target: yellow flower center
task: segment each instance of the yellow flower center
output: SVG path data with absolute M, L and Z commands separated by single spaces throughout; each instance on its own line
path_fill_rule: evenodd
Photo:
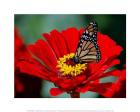
M 63 76 L 76 76 L 80 74 L 84 71 L 85 71 L 86 67 L 87 69 L 87 64 L 86 63 L 82 64 L 78 63 L 79 64 L 72 62 L 72 58 L 74 57 L 74 53 L 70 53 L 70 54 L 65 55 L 61 58 L 58 58 L 60 59 L 56 62 L 58 63 L 56 67 L 60 69 L 59 70 Z

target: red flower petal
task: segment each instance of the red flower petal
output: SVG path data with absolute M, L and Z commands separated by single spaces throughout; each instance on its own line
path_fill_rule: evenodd
M 119 76 L 120 74 L 120 70 L 114 70 L 104 73 L 103 74 L 98 76 L 97 79 L 99 79 L 110 76 Z
M 62 57 L 66 54 L 68 54 L 68 51 L 66 43 L 63 36 L 62 37 L 61 32 L 60 34 L 57 30 L 53 30 L 52 32 L 51 30 L 51 34 L 50 32 L 51 36 L 55 39 L 55 45 L 56 43 L 58 50 L 59 48 L 60 57 Z
M 120 63 L 120 61 L 116 59 L 114 60 L 108 65 L 104 65 L 100 68 L 95 70 L 99 70 L 97 72 L 93 73 L 91 73 L 91 75 L 88 79 L 83 82 L 83 84 L 88 83 L 90 81 L 96 80 L 100 78 L 101 76 L 102 78 L 106 76 L 104 73 L 104 71 L 115 65 Z M 111 74 L 110 73 L 110 75 L 111 75 Z
M 76 90 L 76 92 L 79 92 L 84 93 L 88 91 L 90 90 L 88 89 L 92 88 L 88 85 L 87 85 L 83 87 L 78 87 Z
M 60 57 L 60 53 L 58 48 L 56 44 L 56 40 L 52 37 L 53 36 L 46 33 L 43 34 L 43 35 L 46 40 L 46 42 L 47 40 L 49 44 L 52 49 L 56 55 L 58 59 Z
M 122 92 L 124 92 L 123 94 L 124 97 L 126 93 L 125 92 L 126 92 L 125 88 L 126 90 L 125 86 L 126 74 L 126 70 L 118 71 L 119 70 L 115 70 L 110 72 L 109 72 L 105 75 L 111 74 L 115 76 L 119 76 L 118 80 L 116 82 L 112 83 L 108 82 L 110 83 L 100 83 L 92 82 L 84 86 L 77 89 L 77 92 L 85 92 L 89 90 L 95 92 L 96 92 L 104 96 L 105 97 L 118 97 L 122 96 Z
M 99 46 L 102 48 L 106 48 L 107 49 L 111 47 L 114 47 L 116 44 L 116 42 L 112 40 L 109 36 L 103 34 L 102 35 L 99 31 L 98 34 L 97 34 Z M 105 44 L 106 42 L 106 46 Z
M 73 79 L 73 81 L 74 79 L 76 84 L 80 84 L 82 82 L 86 79 L 86 75 L 84 74 L 79 76 L 78 76 Z
M 21 72 L 26 73 L 30 75 L 36 76 L 43 79 L 47 80 L 50 78 L 46 77 L 51 73 L 45 69 L 43 65 L 39 64 L 40 63 L 33 61 L 35 60 L 31 60 L 29 61 L 23 61 L 19 62 L 17 66 L 19 67 Z
M 112 83 L 93 83 L 95 82 L 91 83 L 83 87 L 79 87 L 77 90 L 77 92 L 81 92 L 84 93 L 90 90 L 91 91 L 96 92 L 102 95 L 104 95 L 109 88 L 111 87 Z
M 52 62 L 52 64 L 54 68 L 57 64 L 57 58 L 55 54 L 48 43 L 47 42 L 42 40 L 38 40 L 36 44 L 39 46 L 40 46 L 40 49 L 43 50 L 41 51 L 45 53 L 43 54 L 45 58 L 47 58 L 48 61 L 51 62 L 50 64 L 49 62 L 50 66 Z
M 58 70 L 56 68 L 57 60 L 52 51 L 48 49 L 51 49 L 49 48 L 48 48 L 47 44 L 42 40 L 38 40 L 35 45 L 31 45 L 28 47 L 31 52 L 42 61 L 42 64 L 44 61 L 45 66 L 49 68 L 51 70 L 55 72 Z
M 61 89 L 57 88 L 52 88 L 50 89 L 50 93 L 52 96 L 56 96 L 62 94 L 63 92 Z
M 97 83 L 99 84 L 94 83 L 89 86 L 91 86 L 90 91 L 96 92 L 100 94 L 101 95 L 105 96 L 106 97 L 111 97 L 107 94 L 105 93 L 108 91 L 112 92 L 110 89 L 110 88 L 112 85 L 112 83 Z
M 110 90 L 105 93 L 105 96 L 110 97 L 119 98 L 126 97 L 126 70 L 122 70 L 119 74 L 118 76 L 119 76 L 116 82 L 114 82 L 110 88 Z
M 99 31 L 98 34 L 98 42 L 101 52 L 102 58 L 101 56 L 102 60 L 108 58 L 112 57 L 113 56 L 118 56 L 122 50 L 122 47 L 116 45 L 115 41 L 114 41 L 109 37 L 107 35 L 101 34 Z
M 68 46 L 69 50 L 70 53 L 74 53 L 76 50 L 79 39 L 80 35 L 79 37 L 79 33 L 77 29 L 75 28 L 69 28 L 69 29 L 62 31 L 62 34 L 64 37 Z

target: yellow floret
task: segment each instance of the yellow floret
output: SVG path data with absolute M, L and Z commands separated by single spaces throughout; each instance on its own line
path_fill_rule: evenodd
M 74 53 L 69 53 L 71 54 L 64 55 L 64 57 L 62 58 L 58 58 L 60 59 L 56 62 L 58 63 L 56 67 L 60 69 L 59 70 L 62 74 L 64 76 L 71 75 L 72 76 L 76 76 L 82 73 L 87 67 L 87 65 L 85 64 L 77 64 L 73 66 L 71 65 L 66 64 L 66 61 L 74 57 Z

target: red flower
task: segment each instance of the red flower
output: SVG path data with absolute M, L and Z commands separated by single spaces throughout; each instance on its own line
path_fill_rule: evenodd
M 94 92 L 97 92 L 106 97 L 112 97 L 117 98 L 117 97 L 121 98 L 122 97 L 126 97 L 126 84 L 125 86 L 126 82 L 126 71 L 125 69 L 123 70 L 114 70 L 110 72 L 104 74 L 105 76 L 108 75 L 106 76 L 110 75 L 118 77 L 118 79 L 114 82 L 102 83 L 98 84 L 100 83 L 94 83 L 94 82 L 84 86 L 85 87 L 80 88 L 82 87 L 78 88 L 79 90 L 77 91 L 81 92 L 85 92 L 87 90 Z
M 82 92 L 92 91 L 97 92 L 102 95 L 108 98 L 107 91 L 104 91 L 110 88 L 116 82 L 112 83 L 107 82 L 105 83 L 100 83 L 100 79 L 106 77 L 110 76 L 114 76 L 119 77 L 120 74 L 117 75 L 115 74 L 121 71 L 117 70 L 113 70 L 109 72 L 105 71 L 107 70 L 113 66 L 114 66 L 120 63 L 119 59 L 115 58 L 122 52 L 122 47 L 116 44 L 116 42 L 106 35 L 104 35 L 99 32 L 98 33 L 98 44 L 100 48 L 101 54 L 101 58 L 100 62 L 96 63 L 82 64 L 76 65 L 71 62 L 70 59 L 73 55 L 72 53 L 75 53 L 79 39 L 83 32 L 83 28 L 79 31 L 75 28 L 70 28 L 59 33 L 57 30 L 55 30 L 51 31 L 50 34 L 45 33 L 43 35 L 45 39 L 45 40 L 40 39 L 34 44 L 28 46 L 28 48 L 32 54 L 32 57 L 27 57 L 23 60 L 18 63 L 18 67 L 20 68 L 20 71 L 31 75 L 36 76 L 54 83 L 54 85 L 58 87 L 56 88 L 51 88 L 50 93 L 54 96 L 58 95 L 64 92 L 70 93 L 72 98 L 73 97 L 79 97 L 79 93 Z M 75 68 L 72 67 L 74 66 Z
M 40 97 L 41 81 L 39 78 L 27 75 L 28 74 L 21 73 L 17 65 L 19 61 L 25 58 L 30 57 L 30 53 L 28 52 L 27 48 L 22 39 L 22 37 L 18 29 L 16 28 L 15 27 L 14 34 L 14 40 L 15 53 L 14 55 L 15 67 L 14 71 L 15 73 L 14 88 L 15 87 L 14 89 L 15 93 L 15 97 L 34 97 L 32 98 L 36 97 Z M 32 87 L 35 86 L 35 88 Z M 32 94 L 33 93 L 35 94 Z
M 19 75 L 18 77 L 19 71 L 17 67 L 17 65 L 19 58 L 27 53 L 27 50 L 24 44 L 23 45 L 22 37 L 20 35 L 20 33 L 19 33 L 17 28 L 15 28 L 14 31 L 14 47 L 15 51 L 14 58 L 15 63 L 14 61 L 15 66 L 14 64 L 15 68 L 14 66 L 15 70 L 15 91 L 21 93 L 19 92 L 23 92 L 24 88 L 24 87 L 21 81 L 20 80 Z
M 115 97 L 120 98 L 126 97 L 126 70 L 122 70 L 122 71 L 119 72 L 121 73 L 117 73 L 115 74 L 119 76 L 118 77 L 117 81 L 113 84 L 111 85 L 110 90 L 106 92 L 106 96 L 111 97 L 117 98 Z
M 14 30 L 14 51 L 15 49 L 14 55 L 14 59 L 15 69 L 17 69 L 17 64 L 19 60 L 19 59 L 30 56 L 28 51 L 27 50 L 26 46 L 23 41 L 22 39 L 22 35 L 21 37 L 20 33 L 16 27 Z
M 25 58 L 23 57 L 30 57 L 30 55 L 28 51 L 27 50 L 26 46 L 23 41 L 22 38 L 22 36 L 21 36 L 19 31 L 16 27 L 14 30 L 14 51 L 15 49 L 14 56 L 14 63 L 15 77 L 15 93 L 22 93 L 24 90 L 25 89 L 24 86 L 23 82 L 21 80 L 20 74 L 21 74 L 17 65 L 19 61 L 20 60 Z

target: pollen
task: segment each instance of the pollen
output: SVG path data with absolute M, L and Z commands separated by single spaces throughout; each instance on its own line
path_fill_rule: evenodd
M 87 65 L 85 62 L 84 64 L 76 63 L 72 62 L 72 58 L 74 57 L 74 53 L 70 53 L 70 54 L 65 55 L 61 58 L 59 58 L 59 60 L 57 62 L 57 66 L 55 67 L 59 68 L 59 70 L 63 76 L 76 76 L 82 73 L 86 70 L 87 66 Z

